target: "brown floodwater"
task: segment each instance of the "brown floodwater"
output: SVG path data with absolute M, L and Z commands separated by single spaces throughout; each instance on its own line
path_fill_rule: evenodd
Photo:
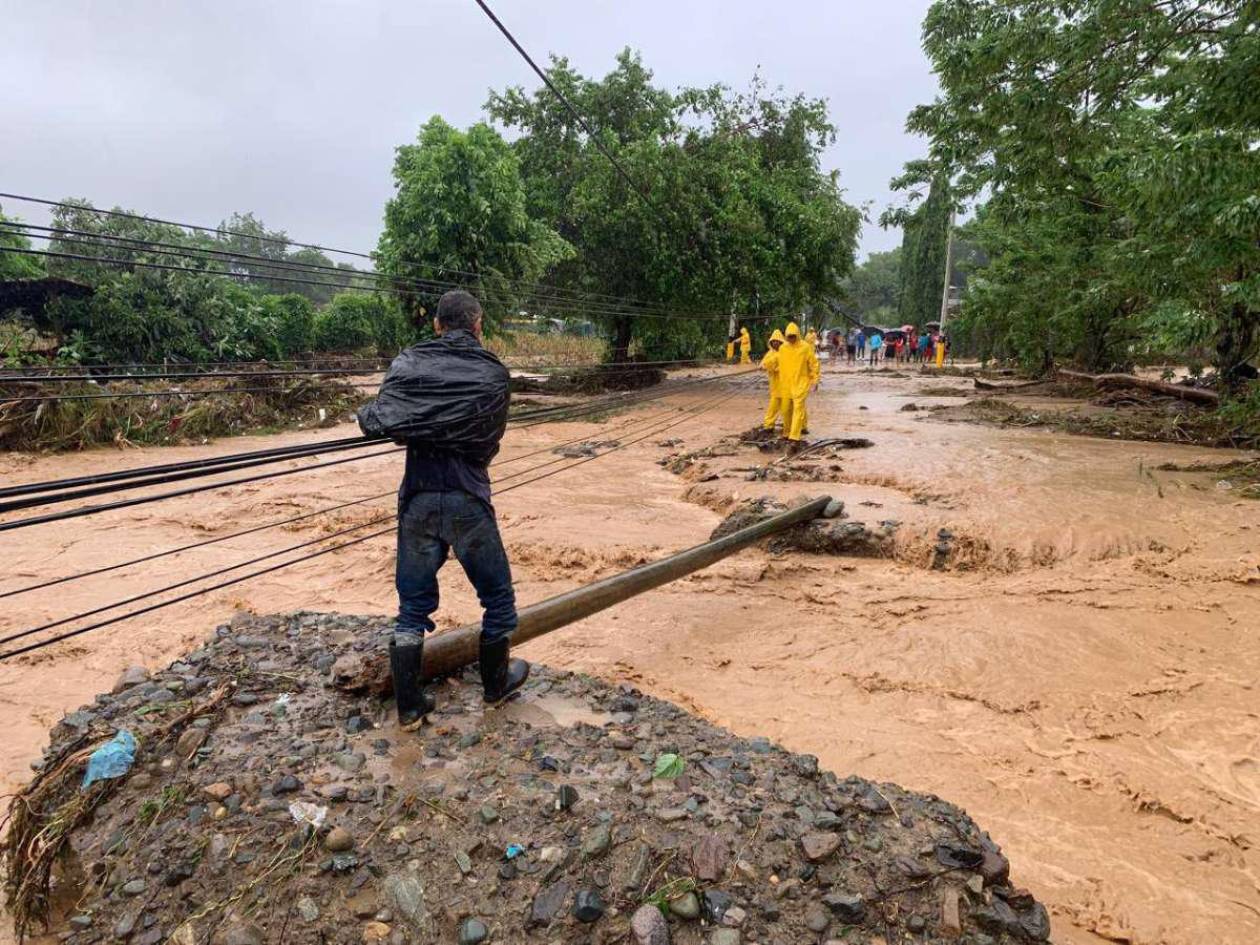
M 892 560 L 776 555 L 754 549 L 528 645 L 524 655 L 615 681 L 629 681 L 745 735 L 762 734 L 819 757 L 826 767 L 936 793 L 966 808 L 1011 855 L 1014 879 L 1048 903 L 1058 943 L 1254 944 L 1260 931 L 1260 502 L 1238 499 L 1210 474 L 1157 471 L 1159 464 L 1228 459 L 1228 451 L 939 422 L 899 407 L 961 401 L 915 394 L 942 381 L 825 368 L 823 388 L 811 403 L 813 436 L 859 435 L 875 446 L 842 454 L 830 482 L 748 483 L 739 469 L 767 461 L 750 447 L 677 477 L 656 464 L 667 453 L 704 446 L 757 422 L 762 394 L 741 394 L 707 414 L 612 454 L 503 495 L 496 502 L 524 604 L 705 539 L 733 498 L 832 493 L 859 522 L 899 522 Z M 196 644 L 239 608 L 262 612 L 301 609 L 387 614 L 392 608 L 392 547 L 388 536 L 0 664 L 0 705 L 10 726 L 0 750 L 3 791 L 20 784 L 60 714 L 89 701 L 130 664 L 162 665 Z M 1 535 L 6 563 L 0 591 L 393 488 L 401 461 L 391 456 Z M 390 510 L 390 499 L 6 601 L 0 629 L 9 633 L 303 541 Z M 37 480 L 347 435 L 347 427 L 190 447 L 0 459 L 4 482 Z M 506 458 L 579 437 L 633 439 L 660 404 L 596 423 L 550 424 L 508 433 Z M 439 626 L 452 627 L 476 617 L 476 599 L 454 563 L 447 570 Z M 952 549 L 946 570 L 930 569 L 942 528 Z M 554 458 L 543 454 L 502 473 Z M 701 403 L 692 393 L 671 403 Z

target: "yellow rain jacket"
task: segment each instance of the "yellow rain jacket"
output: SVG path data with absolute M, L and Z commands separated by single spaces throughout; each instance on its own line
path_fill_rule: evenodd
M 772 343 L 777 341 L 782 343 L 784 339 L 782 332 L 776 329 L 770 337 L 770 348 L 760 362 L 761 369 L 767 373 L 769 388 L 769 401 L 763 423 L 764 429 L 773 429 L 776 420 L 783 411 L 783 399 L 781 395 L 779 376 L 779 356 Z
M 739 340 L 740 356 L 740 363 L 751 364 L 751 352 L 752 344 L 750 335 L 747 328 L 741 328 Z
M 785 433 L 790 440 L 799 440 L 806 421 L 806 400 L 811 388 L 820 378 L 820 367 L 815 351 L 801 338 L 799 327 L 795 322 L 788 324 L 785 334 L 785 343 L 778 349 L 780 395 L 784 402 Z

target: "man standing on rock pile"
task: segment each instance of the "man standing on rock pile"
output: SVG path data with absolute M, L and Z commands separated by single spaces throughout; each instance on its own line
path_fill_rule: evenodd
M 417 723 L 436 706 L 433 697 L 423 686 L 422 661 L 424 634 L 435 629 L 432 615 L 439 605 L 437 574 L 452 550 L 476 591 L 484 611 L 480 641 L 480 669 L 486 703 L 500 702 L 521 687 L 530 672 L 527 662 L 509 658 L 510 636 L 518 624 L 510 566 L 492 508 L 488 464 L 498 451 L 508 418 L 509 372 L 499 359 L 481 346 L 483 310 L 470 293 L 456 289 L 440 297 L 433 325 L 437 338 L 411 346 L 394 358 L 376 400 L 361 409 L 357 418 L 365 435 L 388 437 L 406 445 L 406 465 L 399 493 L 396 586 L 399 597 L 399 614 L 390 647 L 390 661 L 399 720 L 403 726 Z

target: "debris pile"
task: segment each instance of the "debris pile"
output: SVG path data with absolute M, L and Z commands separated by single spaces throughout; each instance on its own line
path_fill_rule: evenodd
M 881 522 L 874 530 L 862 522 L 845 520 L 842 502 L 840 512 L 832 518 L 820 518 L 788 529 L 767 539 L 764 546 L 773 553 L 800 551 L 817 554 L 886 558 L 894 556 L 897 522 Z M 764 496 L 742 503 L 729 513 L 710 535 L 710 541 L 753 525 L 786 510 L 788 506 L 770 497 Z
M 473 671 L 439 684 L 437 713 L 418 732 L 400 732 L 386 702 L 333 688 L 333 666 L 350 655 L 370 656 L 389 629 L 384 620 L 302 613 L 237 619 L 201 648 L 156 674 L 129 670 L 112 693 L 61 720 L 32 784 L 16 800 L 5 851 L 10 908 L 31 934 L 43 921 L 65 943 L 260 945 L 264 942 L 401 943 L 741 943 L 961 941 L 978 945 L 1048 940 L 1046 909 L 1010 882 L 1009 865 L 996 844 L 961 810 L 939 799 L 820 770 L 815 757 L 790 753 L 761 738 L 742 739 L 631 688 L 539 667 L 520 698 L 487 712 Z M 87 759 L 118 740 L 122 730 L 134 738 L 134 756 L 116 759 L 101 781 L 82 787 Z M 50 885 L 27 882 L 30 855 L 58 845 Z

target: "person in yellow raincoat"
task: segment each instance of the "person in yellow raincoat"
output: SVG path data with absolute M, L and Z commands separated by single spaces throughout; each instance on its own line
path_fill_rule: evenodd
M 769 402 L 764 416 L 763 429 L 772 431 L 779 417 L 784 411 L 784 405 L 780 390 L 778 350 L 784 342 L 784 337 L 781 331 L 776 329 L 769 338 L 769 349 L 760 363 L 761 369 L 766 372 L 769 384 Z
M 780 396 L 784 404 L 784 414 L 785 434 L 789 441 L 789 450 L 792 443 L 799 443 L 807 421 L 806 400 L 811 390 L 818 383 L 821 371 L 816 352 L 801 338 L 799 326 L 792 321 L 784 332 L 785 342 L 778 350 Z
M 817 348 L 817 334 L 815 330 L 811 328 L 807 332 L 804 340 L 811 350 L 816 352 Z
M 730 336 L 726 345 L 725 353 L 726 361 L 733 363 L 735 359 L 735 348 L 736 340 L 734 336 Z
M 739 339 L 740 359 L 740 364 L 751 364 L 751 355 L 752 343 L 750 335 L 746 327 L 741 327 Z

